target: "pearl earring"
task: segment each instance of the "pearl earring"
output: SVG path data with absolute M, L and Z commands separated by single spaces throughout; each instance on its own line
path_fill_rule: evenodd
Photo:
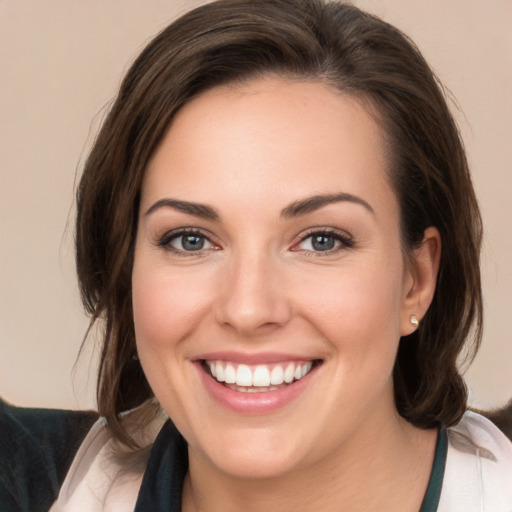
M 419 322 L 416 316 L 417 315 L 411 315 L 410 318 L 410 323 L 416 328 L 418 328 L 419 324 Z

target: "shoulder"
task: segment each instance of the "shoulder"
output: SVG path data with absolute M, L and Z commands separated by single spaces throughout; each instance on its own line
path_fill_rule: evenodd
M 89 431 L 78 449 L 56 499 L 51 509 L 52 512 L 73 512 L 85 510 L 89 512 L 133 510 L 137 499 L 142 479 L 146 471 L 146 466 L 151 455 L 154 441 L 168 418 L 160 412 L 149 421 L 142 407 L 123 414 L 122 420 L 126 429 L 141 448 L 133 451 L 116 441 L 107 425 L 105 418 L 99 418 Z
M 13 406 L 0 399 L 0 500 L 3 512 L 47 510 L 55 498 L 78 448 L 97 417 L 93 412 L 68 411 L 51 409 L 22 408 Z
M 510 462 L 512 455 L 512 443 L 498 427 L 486 417 L 474 411 L 467 411 L 461 420 L 456 426 L 449 429 L 449 434 L 454 440 L 464 438 L 470 440 L 477 451 L 488 450 L 488 459 L 496 459 L 496 463 L 501 460 L 507 460 Z
M 486 510 L 497 512 L 512 512 L 512 443 L 491 421 L 479 414 L 468 410 L 459 423 L 448 430 L 448 449 L 443 487 L 440 501 L 439 512 L 448 512 L 461 511 L 468 512 Z

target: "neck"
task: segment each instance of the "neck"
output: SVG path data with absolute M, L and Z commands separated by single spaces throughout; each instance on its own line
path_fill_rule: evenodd
M 395 414 L 388 423 L 377 428 L 361 428 L 335 450 L 311 464 L 275 478 L 263 479 L 240 478 L 223 473 L 189 449 L 190 465 L 183 492 L 183 512 L 233 512 L 237 511 L 254 512 L 263 510 L 304 512 L 313 510 L 355 512 L 375 512 L 384 510 L 409 511 L 419 510 L 429 479 L 435 450 L 436 432 L 417 429 Z

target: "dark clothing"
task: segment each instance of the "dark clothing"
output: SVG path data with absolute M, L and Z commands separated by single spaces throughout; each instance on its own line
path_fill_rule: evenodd
M 99 416 L 92 412 L 79 412 L 45 409 L 17 408 L 0 400 L 0 512 L 32 512 L 47 511 L 57 497 L 61 485 L 80 445 L 92 425 Z

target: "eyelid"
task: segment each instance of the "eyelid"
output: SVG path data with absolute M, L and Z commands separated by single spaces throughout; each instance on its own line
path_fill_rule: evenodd
M 313 234 L 325 234 L 336 235 L 346 240 L 352 240 L 353 238 L 351 234 L 346 231 L 339 228 L 320 226 L 317 226 L 306 229 L 303 233 L 302 231 L 298 236 L 301 240 Z
M 346 231 L 338 228 L 328 227 L 312 227 L 303 232 L 298 235 L 299 241 L 293 244 L 292 249 L 293 251 L 314 254 L 315 256 L 330 255 L 344 250 L 351 249 L 355 246 L 355 241 L 352 235 Z M 314 235 L 326 235 L 334 238 L 339 243 L 338 247 L 323 251 L 316 251 L 297 248 L 299 244 Z
M 189 256 L 196 255 L 200 255 L 208 251 L 217 250 L 220 248 L 219 244 L 211 233 L 203 229 L 191 226 L 186 226 L 173 229 L 166 231 L 163 235 L 158 237 L 156 241 L 157 246 L 175 254 L 185 255 Z M 170 245 L 171 241 L 185 235 L 196 235 L 205 238 L 214 247 L 193 251 L 182 251 L 173 247 Z

